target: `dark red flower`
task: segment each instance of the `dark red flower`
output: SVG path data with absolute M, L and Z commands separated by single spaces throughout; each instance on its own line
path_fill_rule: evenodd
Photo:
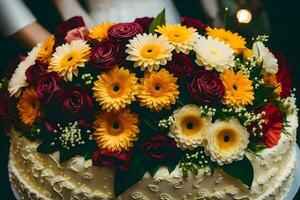
M 87 41 L 89 38 L 89 31 L 87 27 L 85 26 L 82 27 L 76 28 L 71 30 L 67 32 L 65 39 L 65 41 L 70 43 L 71 41 L 76 40 L 81 40 L 79 39 Z
M 199 70 L 193 79 L 189 86 L 189 91 L 192 96 L 197 100 L 203 103 L 209 104 L 216 103 L 220 102 L 220 101 L 223 96 L 225 92 L 225 90 L 224 86 L 222 82 L 217 75 L 215 75 L 212 71 L 208 70 Z
M 281 137 L 282 130 L 283 126 L 283 115 L 279 108 L 278 108 L 272 103 L 270 103 L 265 106 L 264 111 L 267 113 L 261 118 L 265 120 L 265 123 L 263 127 L 263 138 L 265 145 L 269 148 L 271 148 L 277 145 Z
M 11 112 L 12 108 L 12 104 L 11 99 L 8 92 L 6 91 L 1 91 L 0 94 L 0 119 L 6 119 L 10 117 Z
M 61 90 L 61 84 L 65 83 L 65 81 L 56 73 L 55 73 L 51 72 L 53 73 L 48 73 L 41 76 L 38 81 L 37 86 L 37 94 L 38 98 L 44 102 L 46 104 L 48 104 L 54 95 L 56 93 Z
M 89 114 L 92 108 L 92 99 L 87 92 L 82 90 L 78 88 L 72 88 L 63 92 L 62 95 L 60 102 L 62 107 L 62 115 L 66 117 L 74 120 L 83 119 Z
M 46 65 L 39 61 L 36 61 L 35 64 L 31 65 L 25 72 L 26 77 L 29 84 L 37 85 L 37 83 L 41 75 L 45 74 L 47 69 L 47 65 Z
M 207 25 L 208 24 L 203 23 L 201 20 L 194 18 L 185 17 L 181 17 L 181 24 L 186 26 L 188 27 L 192 27 L 196 29 L 200 32 L 201 32 L 206 29 Z
M 73 17 L 64 22 L 56 28 L 56 30 L 54 34 L 55 36 L 56 46 L 60 45 L 65 42 L 65 38 L 68 32 L 69 31 L 74 29 L 77 28 L 85 26 L 85 24 L 83 18 L 80 16 L 76 16 L 74 17 Z
M 109 38 L 114 39 L 123 40 L 127 40 L 132 38 L 136 35 L 140 33 L 143 33 L 143 28 L 137 23 L 133 22 L 131 23 L 119 23 L 112 26 L 108 29 L 108 34 Z
M 278 61 L 279 70 L 278 71 L 276 75 L 277 81 L 281 86 L 281 97 L 285 98 L 290 96 L 291 94 L 292 86 L 292 82 L 291 77 L 290 68 L 283 54 L 279 53 L 276 53 L 275 55 Z
M 145 155 L 149 158 L 155 159 L 159 160 L 169 158 L 175 158 L 178 153 L 178 149 L 176 146 L 176 142 L 167 136 L 165 135 L 156 135 L 147 139 L 147 141 L 140 145 L 141 148 Z
M 91 52 L 91 61 L 94 65 L 96 67 L 102 69 L 110 69 L 116 65 L 120 65 L 125 61 L 125 57 L 124 48 L 120 43 L 116 41 L 107 40 L 101 42 L 94 47 Z
M 135 19 L 135 20 L 134 22 L 139 24 L 143 29 L 144 32 L 149 32 L 149 28 L 154 19 L 153 17 L 141 17 L 143 18 L 139 18 Z
M 193 63 L 190 59 L 189 56 L 183 53 L 178 53 L 180 54 L 174 54 L 173 57 L 172 61 L 168 62 L 167 66 L 174 75 L 180 78 L 183 78 L 192 76 L 195 71 L 195 67 Z
M 94 152 L 92 156 L 93 165 L 100 166 L 104 166 L 110 168 L 115 168 L 119 170 L 126 171 L 127 171 L 129 166 L 132 154 L 133 153 L 129 152 L 123 151 L 119 153 L 113 153 L 103 149 L 99 149 L 95 151 Z

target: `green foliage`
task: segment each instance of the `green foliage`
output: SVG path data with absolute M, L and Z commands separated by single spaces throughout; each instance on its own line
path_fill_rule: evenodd
M 240 180 L 246 185 L 247 185 L 250 189 L 253 181 L 254 173 L 253 167 L 251 163 L 245 155 L 243 159 L 243 160 L 233 162 L 233 163 L 226 165 L 222 165 L 219 167 L 231 176 L 236 178 Z
M 161 26 L 166 24 L 165 9 L 163 9 L 156 17 L 152 23 L 150 25 L 149 29 L 149 33 L 155 33 L 155 28 L 156 30 L 157 26 Z

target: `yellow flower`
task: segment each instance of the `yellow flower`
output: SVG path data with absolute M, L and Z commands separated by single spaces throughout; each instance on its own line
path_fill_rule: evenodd
M 93 39 L 97 40 L 101 42 L 104 39 L 108 37 L 108 36 L 107 32 L 110 27 L 116 23 L 109 22 L 105 22 L 95 26 L 90 30 L 89 35 L 90 38 Z
M 170 131 L 168 135 L 174 139 L 179 147 L 183 149 L 193 149 L 203 145 L 205 140 L 205 135 L 207 130 L 211 123 L 211 119 L 207 117 L 202 117 L 200 113 L 198 105 L 186 105 L 181 108 L 175 111 L 173 115 L 174 120 L 170 127 Z
M 89 60 L 90 51 L 90 47 L 85 41 L 81 40 L 74 40 L 70 42 L 72 43 L 63 44 L 62 46 L 57 47 L 54 54 L 50 61 L 50 65 L 48 69 L 49 72 L 57 72 L 60 76 L 65 78 L 67 80 L 72 81 L 73 75 L 78 76 L 78 67 L 84 67 L 86 62 Z
M 175 49 L 177 53 L 182 52 L 186 54 L 188 54 L 191 49 L 192 51 L 193 45 L 198 36 L 196 29 L 192 28 L 193 27 L 187 28 L 186 26 L 182 26 L 178 24 L 165 24 L 167 25 L 159 26 L 156 31 L 157 32 L 166 37 L 173 46 L 174 44 Z
M 245 156 L 245 151 L 249 142 L 249 134 L 246 129 L 246 128 L 242 126 L 236 118 L 232 118 L 227 122 L 218 120 L 213 124 L 210 127 L 207 131 L 206 136 L 206 140 L 207 140 L 205 148 L 205 152 L 210 156 L 212 160 L 216 162 L 220 165 L 233 163 L 231 162 L 243 159 L 244 154 Z
M 50 60 L 51 56 L 53 52 L 53 48 L 55 43 L 55 39 L 54 35 L 49 36 L 46 40 L 45 40 L 40 48 L 38 53 L 37 54 L 37 59 L 43 63 L 48 64 Z
M 98 80 L 94 82 L 93 92 L 96 99 L 102 107 L 102 109 L 109 112 L 112 110 L 117 111 L 125 107 L 135 100 L 135 96 L 138 92 L 138 88 L 137 79 L 134 73 L 130 73 L 127 69 L 115 67 L 111 70 L 98 76 Z
M 152 71 L 153 69 L 158 70 L 161 64 L 162 65 L 166 65 L 168 60 L 169 62 L 172 58 L 172 52 L 174 48 L 168 41 L 165 37 L 161 36 L 158 37 L 156 34 L 152 35 L 153 34 L 146 35 L 148 34 L 138 34 L 138 35 L 131 40 L 130 39 L 130 44 L 126 45 L 128 47 L 125 52 L 129 54 L 127 60 L 133 61 L 134 63 L 134 67 L 136 67 L 140 66 L 143 72 L 146 68 L 148 71 Z
M 37 118 L 41 116 L 41 105 L 36 94 L 36 91 L 32 88 L 26 88 L 23 93 L 20 97 L 19 101 L 17 105 L 17 108 L 19 112 L 20 120 L 26 125 L 31 126 L 35 121 L 36 123 Z
M 229 44 L 232 49 L 238 54 L 242 52 L 245 48 L 246 42 L 244 38 L 236 33 L 232 33 L 231 31 L 226 31 L 225 29 L 221 28 L 215 28 L 207 27 L 206 30 L 208 35 L 212 37 L 213 38 L 217 38 L 223 41 L 227 44 Z
M 93 136 L 99 148 L 106 149 L 111 152 L 120 152 L 123 150 L 129 151 L 133 145 L 133 141 L 137 141 L 139 132 L 138 123 L 138 117 L 136 114 L 132 113 L 128 110 L 121 110 L 117 112 L 101 112 L 97 117 L 93 125 L 95 131 Z
M 275 88 L 274 92 L 277 97 L 279 97 L 282 91 L 282 88 L 280 83 L 278 83 L 276 76 L 276 74 L 272 73 L 265 73 L 263 76 L 263 78 L 265 86 Z
M 178 85 L 176 84 L 177 78 L 176 78 L 165 69 L 162 69 L 158 72 L 153 72 L 145 73 L 145 77 L 140 80 L 141 82 L 139 89 L 138 97 L 140 102 L 140 106 L 145 106 L 150 109 L 158 112 L 164 108 L 168 108 L 172 105 L 170 104 L 175 104 L 177 98 L 178 98 L 179 94 Z
M 244 75 L 242 70 L 238 71 L 236 75 L 232 69 L 226 69 L 220 76 L 225 88 L 224 103 L 229 106 L 237 107 L 244 106 L 248 104 L 252 104 L 252 103 L 254 99 L 254 94 L 253 90 L 252 81 L 245 75 Z

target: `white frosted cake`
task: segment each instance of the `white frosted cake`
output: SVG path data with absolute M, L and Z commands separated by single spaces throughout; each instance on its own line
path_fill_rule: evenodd
M 119 197 L 119 199 L 130 200 L 153 200 L 158 199 L 165 200 L 198 199 L 246 199 L 265 200 L 263 199 L 278 200 L 283 199 L 284 196 L 291 183 L 295 168 L 296 151 L 295 146 L 296 130 L 298 126 L 298 119 L 296 114 L 287 117 L 291 125 L 288 129 L 290 135 L 283 135 L 278 145 L 271 149 L 263 150 L 260 158 L 247 154 L 253 165 L 254 169 L 254 181 L 250 191 L 238 180 L 227 175 L 219 169 L 213 176 L 209 176 L 209 170 L 202 169 L 196 177 L 189 177 L 186 181 L 182 177 L 181 171 L 177 168 L 169 175 L 167 168 L 160 168 L 153 178 L 147 173 L 145 175 L 142 180 L 132 187 Z M 70 199 L 74 200 L 89 199 L 114 199 L 114 171 L 105 168 L 92 166 L 92 160 L 85 161 L 83 157 L 75 157 L 69 161 L 59 164 L 58 152 L 51 155 L 40 154 L 35 151 L 39 143 L 30 141 L 16 132 L 12 132 L 11 137 L 10 157 L 9 166 L 10 180 L 14 189 L 20 197 L 20 199 L 30 199 L 51 200 Z

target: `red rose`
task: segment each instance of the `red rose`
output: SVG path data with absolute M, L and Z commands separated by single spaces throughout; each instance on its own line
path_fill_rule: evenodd
M 263 138 L 265 145 L 269 148 L 271 148 L 277 145 L 279 140 L 280 140 L 283 126 L 283 121 L 282 123 L 283 117 L 283 115 L 279 108 L 278 108 L 272 103 L 270 103 L 265 106 L 264 111 L 267 113 L 261 118 L 265 120 L 265 123 L 263 127 Z
M 36 63 L 27 68 L 26 72 L 25 70 L 26 79 L 27 77 L 27 82 L 30 84 L 36 85 L 41 75 L 45 74 L 47 69 L 47 66 L 39 61 L 36 61 Z
M 180 78 L 188 77 L 192 76 L 195 70 L 195 67 L 193 63 L 189 58 L 189 56 L 183 53 L 178 53 L 180 54 L 174 54 L 173 57 L 172 61 L 170 61 L 167 65 L 172 73 L 176 76 Z
M 115 41 L 106 40 L 106 41 L 101 42 L 94 47 L 91 52 L 91 61 L 95 66 L 96 67 L 102 69 L 110 69 L 116 65 L 120 65 L 125 61 L 125 57 L 124 48 L 119 42 Z
M 199 70 L 193 79 L 188 88 L 190 93 L 195 99 L 204 103 L 209 104 L 220 102 L 220 101 L 223 96 L 225 92 L 225 90 L 224 86 L 222 82 L 217 75 L 215 75 L 212 71 L 208 70 Z
M 132 38 L 136 35 L 140 33 L 143 33 L 143 28 L 137 23 L 133 22 L 131 23 L 119 23 L 112 26 L 108 29 L 108 36 L 112 39 L 127 40 Z
M 88 93 L 78 88 L 72 88 L 63 92 L 60 101 L 60 103 L 62 107 L 62 115 L 72 119 L 75 120 L 79 119 L 83 119 L 88 115 L 92 108 L 92 99 L 88 94 Z
M 203 23 L 201 20 L 194 18 L 185 17 L 181 17 L 181 24 L 187 26 L 187 27 L 191 27 L 196 29 L 200 32 L 201 32 L 206 29 L 207 25 L 208 24 Z
M 95 150 L 92 156 L 93 165 L 100 166 L 98 165 L 104 166 L 110 168 L 115 168 L 119 170 L 126 171 L 127 171 L 130 163 L 132 153 L 130 152 L 123 151 L 119 153 L 113 153 L 106 151 L 108 150 L 101 149 Z
M 40 77 L 37 84 L 37 94 L 38 98 L 48 104 L 54 95 L 56 93 L 61 90 L 60 85 L 66 82 L 56 73 L 52 73 L 45 74 Z
M 275 55 L 278 61 L 279 70 L 278 71 L 276 75 L 277 81 L 281 86 L 281 97 L 286 98 L 290 96 L 291 95 L 292 85 L 291 75 L 289 66 L 283 54 L 277 53 Z
M 175 158 L 178 152 L 178 147 L 177 149 L 175 141 L 165 135 L 156 135 L 147 139 L 147 141 L 140 145 L 141 148 L 145 155 L 150 158 L 159 160 L 167 158 Z
M 65 42 L 65 38 L 68 32 L 69 31 L 73 29 L 85 26 L 85 24 L 83 18 L 79 16 L 75 16 L 64 22 L 56 28 L 56 30 L 54 34 L 55 36 L 56 46 L 60 45 Z
M 144 32 L 149 32 L 149 28 L 154 19 L 153 17 L 142 17 L 144 18 L 139 18 L 135 19 L 135 20 L 134 22 L 139 24 L 143 29 Z
M 11 99 L 8 92 L 6 91 L 1 91 L 0 94 L 0 119 L 5 119 L 9 118 L 9 117 L 11 113 L 12 108 L 12 104 Z
M 89 38 L 89 31 L 87 27 L 85 26 L 82 27 L 76 28 L 71 30 L 67 32 L 65 39 L 65 41 L 70 43 L 71 41 L 76 40 L 81 40 L 79 39 L 87 41 Z

